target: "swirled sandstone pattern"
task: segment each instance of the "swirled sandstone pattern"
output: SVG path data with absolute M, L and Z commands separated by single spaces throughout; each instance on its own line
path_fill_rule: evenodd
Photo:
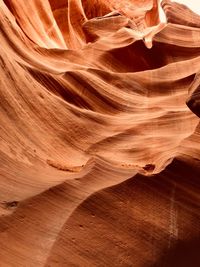
M 200 17 L 185 6 L 166 0 L 161 3 L 167 19 L 166 24 L 159 21 L 159 5 L 157 0 L 126 0 L 122 1 L 110 0 L 0 0 L 0 155 L 0 266 L 5 267 L 75 267 L 101 267 L 200 266 L 198 251 L 200 231 L 200 135 Z

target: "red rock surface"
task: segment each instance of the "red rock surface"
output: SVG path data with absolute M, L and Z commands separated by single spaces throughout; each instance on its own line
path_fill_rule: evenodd
M 132 0 L 126 1 L 106 0 L 76 0 L 72 1 L 36 0 L 0 0 L 0 121 L 0 267 L 7 267 L 66 267 L 162 267 L 200 267 L 200 257 L 198 250 L 200 243 L 200 127 L 199 123 L 200 111 L 200 17 L 185 6 L 166 0 L 161 3 L 167 19 L 166 24 L 159 21 L 159 5 L 157 0 Z

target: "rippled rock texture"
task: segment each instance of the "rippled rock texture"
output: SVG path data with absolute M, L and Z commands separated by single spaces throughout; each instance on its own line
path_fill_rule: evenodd
M 166 23 L 159 22 L 159 3 L 155 0 L 126 0 L 122 1 L 110 0 L 0 0 L 0 190 L 0 267 L 7 267 L 161 267 L 200 267 L 200 256 L 198 251 L 200 244 L 200 127 L 199 122 L 200 108 L 200 17 L 185 6 L 166 0 L 161 3 L 167 19 Z

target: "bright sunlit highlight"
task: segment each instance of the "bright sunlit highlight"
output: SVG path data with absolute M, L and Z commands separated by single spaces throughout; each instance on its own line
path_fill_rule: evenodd
M 200 15 L 200 5 L 199 0 L 177 0 L 173 2 L 175 2 L 180 3 L 185 5 L 189 8 L 196 13 Z M 160 18 L 162 22 L 166 22 L 166 18 L 164 12 L 160 6 L 159 14 L 160 12 Z

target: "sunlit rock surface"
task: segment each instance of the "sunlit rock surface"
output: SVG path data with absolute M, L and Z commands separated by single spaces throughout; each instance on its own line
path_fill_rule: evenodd
M 108 267 L 167 267 L 193 267 L 200 266 L 200 256 L 198 250 L 200 243 L 200 123 L 200 16 L 194 13 L 185 6 L 169 1 L 163 1 L 161 5 L 166 15 L 166 23 L 160 23 L 157 0 L 129 0 L 124 1 L 108 0 L 29 0 L 0 0 L 0 195 L 0 267 L 7 267 Z

